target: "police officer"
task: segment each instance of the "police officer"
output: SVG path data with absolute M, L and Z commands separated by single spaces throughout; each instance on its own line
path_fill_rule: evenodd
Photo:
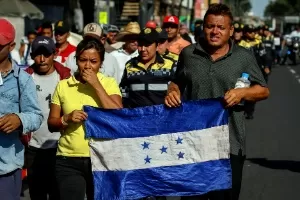
M 260 41 L 261 43 L 263 36 L 263 27 L 261 26 L 257 26 L 256 28 L 255 39 Z
M 269 68 L 265 68 L 265 72 L 268 76 L 270 73 L 270 71 L 272 67 L 273 62 L 275 59 L 275 54 L 274 37 L 272 33 L 270 32 L 269 28 L 270 27 L 266 25 L 264 26 L 263 27 L 264 33 L 264 37 L 262 38 L 262 42 L 266 50 L 266 66 L 270 67 Z
M 243 35 L 243 30 L 244 26 L 243 24 L 238 22 L 234 22 L 233 24 L 234 28 L 234 33 L 232 37 L 232 38 L 236 44 L 239 44 L 242 39 Z
M 157 50 L 160 55 L 164 58 L 169 59 L 175 62 L 177 62 L 179 57 L 180 56 L 176 54 L 171 52 L 167 49 L 168 45 L 168 34 L 165 29 L 157 28 L 156 29 L 156 30 L 159 34 L 159 38 Z
M 266 65 L 266 51 L 261 41 L 255 38 L 255 30 L 253 25 L 245 25 L 243 31 L 243 37 L 239 44 L 239 45 L 244 47 L 252 51 L 253 51 L 254 54 L 259 65 L 262 69 L 264 74 L 265 74 L 265 78 L 267 78 L 266 75 L 265 71 L 267 71 L 264 69 L 270 67 Z
M 261 42 L 261 41 L 255 38 L 255 29 L 253 25 L 245 25 L 243 31 L 243 38 L 240 42 L 239 45 L 244 47 L 248 49 L 253 52 L 256 58 L 258 65 L 260 66 L 263 73 L 265 77 L 266 80 L 267 78 L 267 74 L 264 72 L 266 71 L 265 68 L 267 68 L 266 63 L 266 51 Z M 255 104 L 253 103 L 247 102 L 245 105 L 245 109 L 246 119 L 253 119 L 253 115 L 255 108 Z
M 156 29 L 144 28 L 138 36 L 138 48 L 139 56 L 128 61 L 125 68 L 123 77 L 120 85 L 123 95 L 123 103 L 124 107 L 131 108 L 155 105 L 164 103 L 164 98 L 167 92 L 168 84 L 171 80 L 175 70 L 176 66 L 174 62 L 170 59 L 165 58 L 159 54 L 156 50 L 159 42 L 159 33 Z

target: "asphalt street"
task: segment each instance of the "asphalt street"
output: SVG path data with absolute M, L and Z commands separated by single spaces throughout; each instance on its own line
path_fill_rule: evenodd
M 274 69 L 269 82 L 271 94 L 268 100 L 258 103 L 256 108 L 255 119 L 247 122 L 247 160 L 245 164 L 242 188 L 240 200 L 285 200 L 290 199 L 295 200 L 300 198 L 300 145 L 300 65 L 296 66 L 279 66 Z M 28 196 L 28 190 L 25 190 L 25 196 L 21 200 L 31 200 Z
M 300 120 L 299 116 L 300 112 L 300 65 L 296 66 L 280 66 L 275 68 L 270 78 L 269 85 L 271 93 L 269 100 L 258 103 L 254 120 L 247 122 L 247 160 L 245 164 L 241 196 L 239 200 L 275 200 L 300 199 L 299 195 L 300 187 L 300 147 L 299 143 L 300 139 Z

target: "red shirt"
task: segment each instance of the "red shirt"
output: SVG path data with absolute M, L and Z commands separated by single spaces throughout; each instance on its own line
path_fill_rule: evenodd
M 76 47 L 72 45 L 69 43 L 68 42 L 68 46 L 62 51 L 59 51 L 57 57 L 58 55 L 58 60 L 60 59 L 59 56 L 61 57 L 61 63 L 64 63 L 68 57 L 72 52 L 76 51 Z

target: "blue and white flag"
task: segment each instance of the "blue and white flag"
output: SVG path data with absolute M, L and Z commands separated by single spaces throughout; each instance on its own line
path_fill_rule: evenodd
M 211 191 L 231 188 L 231 170 L 229 156 L 230 151 L 228 123 L 228 114 L 218 99 L 187 102 L 176 108 L 168 108 L 162 105 L 131 109 L 110 110 L 88 107 L 83 108 L 89 114 L 86 123 L 86 136 L 91 139 L 90 144 L 92 167 L 95 189 L 95 200 L 114 200 L 137 199 L 152 196 L 185 196 L 200 195 Z

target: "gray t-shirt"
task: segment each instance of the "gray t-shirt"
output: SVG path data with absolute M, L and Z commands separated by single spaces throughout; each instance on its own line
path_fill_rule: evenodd
M 57 84 L 60 80 L 60 78 L 59 74 L 55 71 L 49 75 L 39 75 L 35 73 L 32 74 L 32 76 L 36 85 L 36 87 L 38 98 L 39 104 L 41 108 L 44 118 L 44 119 L 41 126 L 38 130 L 34 132 L 31 139 L 29 143 L 29 145 L 34 147 L 44 149 L 55 148 L 57 147 L 57 143 L 61 133 L 57 132 L 52 133 L 48 131 L 47 119 L 49 114 L 50 108 L 51 99 Z

